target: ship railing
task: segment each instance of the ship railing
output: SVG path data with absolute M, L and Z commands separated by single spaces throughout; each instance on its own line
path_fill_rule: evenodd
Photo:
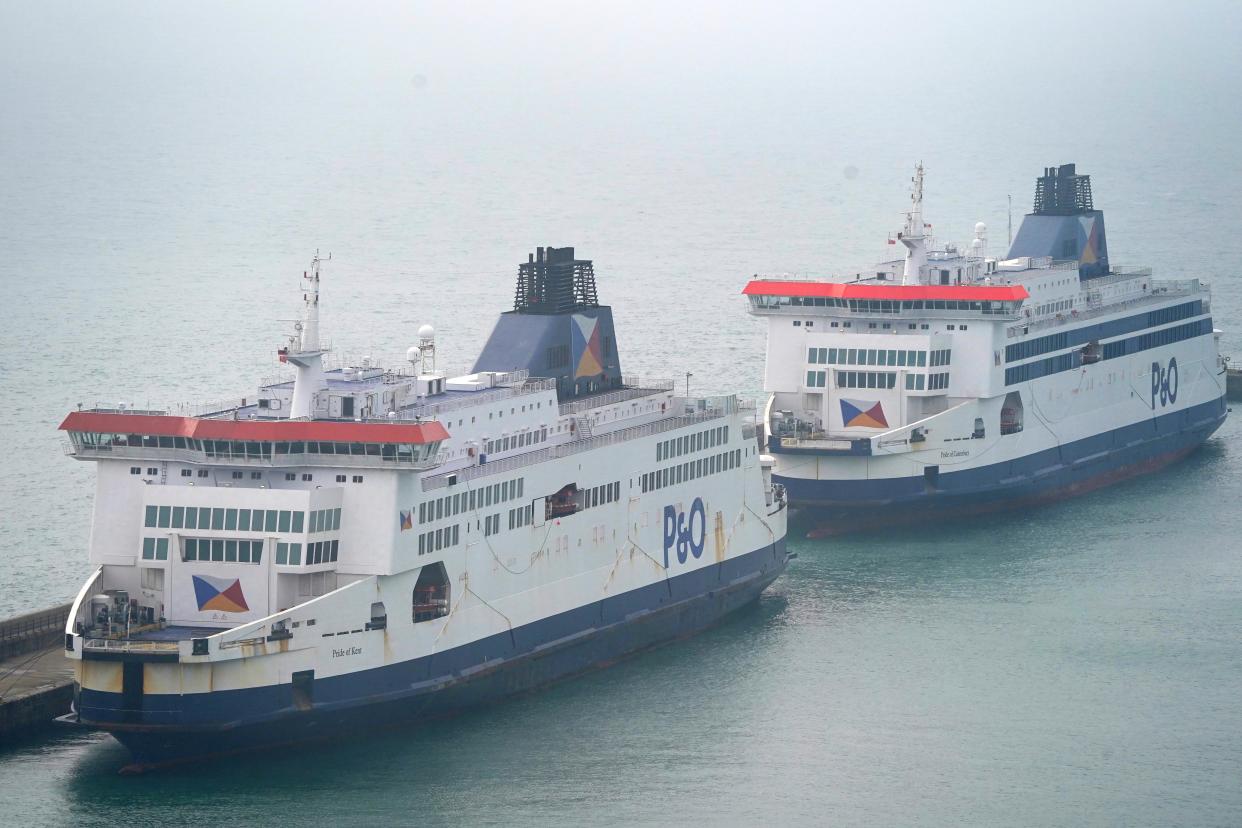
M 1014 338 L 1034 332 L 1082 321 L 1113 313 L 1144 304 L 1151 304 L 1171 295 L 1188 294 L 1206 290 L 1204 283 L 1196 278 L 1184 280 L 1153 280 L 1149 291 L 1132 298 L 1082 310 L 1059 313 L 1053 317 L 1027 321 L 1020 324 L 1010 326 L 1007 330 L 1007 338 Z M 1205 296 L 1204 305 L 1204 313 L 1210 311 L 1210 300 Z
M 854 440 L 847 438 L 811 437 L 810 438 L 788 437 L 780 436 L 779 445 L 783 448 L 815 449 L 840 451 L 852 449 Z
M 631 383 L 627 378 L 626 387 L 611 392 L 561 404 L 558 409 L 561 416 L 569 416 L 601 407 L 626 401 L 670 392 L 673 388 L 673 381 L 650 381 L 644 384 L 638 383 L 636 379 Z
M 130 405 L 112 402 L 97 401 L 94 406 L 88 409 L 79 409 L 92 413 L 132 415 L 159 416 L 167 415 L 169 411 L 160 409 L 140 409 Z
M 171 406 L 168 413 L 177 416 L 196 418 L 204 418 L 229 414 L 244 408 L 254 403 L 254 398 L 233 398 L 199 403 L 187 403 Z
M 674 408 L 679 407 L 686 413 L 690 413 L 711 410 L 718 410 L 725 414 L 733 414 L 742 410 L 745 405 L 735 394 L 702 397 L 673 397 Z
M 511 457 L 432 475 L 422 478 L 423 491 L 429 491 L 446 487 L 451 481 L 462 482 L 501 473 L 656 434 L 723 417 L 728 413 L 722 409 L 716 408 L 666 418 L 642 425 L 621 429 Z
M 488 402 L 546 392 L 555 389 L 556 381 L 552 377 L 514 380 L 509 384 L 499 384 L 490 389 L 468 396 L 439 403 L 425 403 L 416 406 L 417 416 L 423 418 L 433 418 L 449 412 L 482 405 Z M 395 421 L 401 421 L 399 416 Z
M 395 468 L 417 470 L 433 468 L 438 464 L 434 458 L 416 458 L 412 455 L 354 455 L 305 453 L 293 454 L 280 453 L 263 456 L 210 453 L 189 449 L 130 446 L 117 444 L 98 446 L 69 444 L 63 448 L 66 455 L 79 459 L 102 458 L 117 458 L 160 461 L 177 461 L 197 464 L 232 465 L 261 468 L 278 468 L 308 466 L 363 468 Z
M 1148 267 L 1130 267 L 1112 267 L 1108 275 L 1097 277 L 1093 277 L 1083 282 L 1084 287 L 1109 285 L 1144 277 L 1152 275 L 1152 269 Z
M 1008 319 L 1017 318 L 1019 313 L 1001 308 L 977 309 L 938 309 L 934 308 L 912 309 L 896 309 L 884 311 L 860 310 L 852 310 L 847 307 L 837 307 L 781 304 L 783 305 L 762 306 L 751 308 L 756 312 L 766 315 L 781 315 L 802 318 L 809 313 L 818 316 L 855 320 L 859 318 L 894 319 L 910 319 L 933 318 L 954 319 L 959 318 L 991 320 L 997 318 Z M 899 330 L 885 330 L 884 334 L 898 334 L 906 332 Z
M 295 376 L 291 374 L 276 374 L 260 378 L 259 387 L 262 390 L 267 390 L 289 384 L 295 382 Z
M 84 638 L 83 643 L 84 650 L 121 653 L 156 653 L 179 652 L 179 641 L 164 641 L 100 638 Z

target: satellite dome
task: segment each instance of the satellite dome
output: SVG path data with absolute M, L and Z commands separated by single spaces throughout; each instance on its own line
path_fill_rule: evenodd
M 420 349 L 416 346 L 412 346 L 406 350 L 406 361 L 413 363 L 417 362 L 420 356 Z
M 974 228 L 976 236 L 983 236 L 986 232 L 986 224 L 983 222 L 977 222 Z
M 426 340 L 433 339 L 435 332 L 433 326 L 425 324 L 418 329 L 418 336 L 422 339 Z

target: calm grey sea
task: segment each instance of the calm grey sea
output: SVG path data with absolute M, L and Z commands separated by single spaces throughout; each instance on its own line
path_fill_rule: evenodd
M 1005 249 L 1008 194 L 1020 221 L 1042 166 L 1073 161 L 1092 176 L 1115 264 L 1150 264 L 1160 277 L 1209 279 L 1224 350 L 1242 356 L 1242 163 L 1239 159 L 1242 16 L 1227 2 L 1164 5 L 1050 2 L 1019 10 L 895 4 L 868 10 L 817 4 L 464 5 L 27 4 L 0 1 L 0 382 L 5 460 L 0 466 L 0 616 L 65 601 L 84 577 L 94 468 L 63 456 L 57 424 L 78 403 L 166 404 L 246 395 L 277 367 L 273 356 L 296 309 L 298 278 L 316 248 L 334 253 L 324 284 L 325 329 L 342 352 L 399 361 L 421 323 L 436 325 L 442 365 L 467 370 L 498 312 L 510 304 L 516 264 L 538 245 L 572 245 L 595 262 L 602 299 L 614 306 L 626 372 L 685 379 L 698 391 L 760 393 L 764 334 L 738 293 L 752 272 L 850 273 L 889 253 L 915 161 L 928 168 L 927 215 L 939 237 L 966 243 L 976 220 L 988 222 L 993 251 Z M 1236 825 L 1242 823 L 1242 423 L 1233 419 L 1201 451 L 1171 470 L 1047 509 L 792 545 L 800 557 L 756 607 L 707 634 L 547 691 L 446 722 L 338 746 L 235 760 L 134 779 L 116 776 L 124 751 L 102 736 L 60 735 L 0 748 L 0 822 L 13 825 L 390 824 L 722 824 Z

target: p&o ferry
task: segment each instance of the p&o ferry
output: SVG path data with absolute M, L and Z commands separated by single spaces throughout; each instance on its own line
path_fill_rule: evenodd
M 1033 211 L 1025 217 L 1005 258 L 989 257 L 985 224 L 978 223 L 970 247 L 935 246 L 923 217 L 923 168 L 917 167 L 904 229 L 888 242 L 904 246 L 906 256 L 844 281 L 806 280 L 782 276 L 754 278 L 745 288 L 752 314 L 768 319 L 765 432 L 777 480 L 786 487 L 791 503 L 813 519 L 815 535 L 954 514 L 971 514 L 1076 494 L 1164 466 L 1194 450 L 1220 426 L 1226 415 L 1226 369 L 1213 326 L 1209 287 L 1198 279 L 1156 280 L 1149 268 L 1110 265 L 1103 213 L 1094 207 L 1090 179 L 1069 164 L 1046 169 L 1037 181 Z
M 99 464 L 89 555 L 94 570 L 74 601 L 64 645 L 76 668 L 73 710 L 65 719 L 108 730 L 131 750 L 135 769 L 445 714 L 542 685 L 704 628 L 756 598 L 787 567 L 785 498 L 758 446 L 751 416 L 735 396 L 691 398 L 675 394 L 671 382 L 645 382 L 622 375 L 610 308 L 598 303 L 593 265 L 569 248 L 540 248 L 520 267 L 514 309 L 501 315 L 471 374 L 451 377 L 437 370 L 433 328 L 424 325 L 403 369 L 384 369 L 369 361 L 328 369 L 319 334 L 321 261 L 304 274 L 303 317 L 279 358 L 297 371 L 294 379 L 264 384 L 256 397 L 206 411 L 147 411 L 114 405 L 74 411 L 62 423 L 70 456 Z

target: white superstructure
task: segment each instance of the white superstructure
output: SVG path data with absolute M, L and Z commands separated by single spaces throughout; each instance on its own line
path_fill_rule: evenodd
M 908 254 L 845 282 L 757 276 L 745 289 L 753 313 L 769 321 L 765 387 L 770 395 L 764 417 L 777 480 L 787 485 L 792 503 L 814 513 L 823 532 L 938 514 L 981 511 L 1024 501 L 1061 496 L 1162 465 L 1200 444 L 1224 419 L 1225 372 L 1211 320 L 1209 288 L 1197 279 L 1159 280 L 1147 269 L 1109 266 L 1102 213 L 1092 208 L 1089 181 L 1070 166 L 1046 170 L 1037 187 L 1036 210 L 1026 218 L 1007 259 L 988 257 L 985 226 L 978 224 L 969 249 L 930 246 L 922 216 L 922 167 L 915 173 L 913 206 L 897 239 Z
M 747 408 L 734 397 L 689 398 L 675 394 L 670 382 L 605 381 L 611 362 L 598 338 L 583 340 L 575 363 L 600 373 L 575 377 L 584 394 L 558 392 L 559 379 L 532 376 L 529 369 L 448 377 L 434 370 L 434 331 L 424 325 L 407 370 L 388 370 L 369 363 L 324 371 L 318 336 L 319 259 L 308 275 L 304 320 L 281 358 L 297 366 L 296 380 L 265 385 L 254 399 L 204 414 L 148 412 L 102 407 L 68 415 L 71 456 L 99 465 L 89 558 L 96 569 L 75 601 L 65 646 L 77 664 L 77 717 L 113 731 L 144 765 L 302 737 L 308 725 L 337 728 L 429 715 L 531 687 L 702 627 L 757 595 L 785 566 L 783 494 L 761 462 Z

